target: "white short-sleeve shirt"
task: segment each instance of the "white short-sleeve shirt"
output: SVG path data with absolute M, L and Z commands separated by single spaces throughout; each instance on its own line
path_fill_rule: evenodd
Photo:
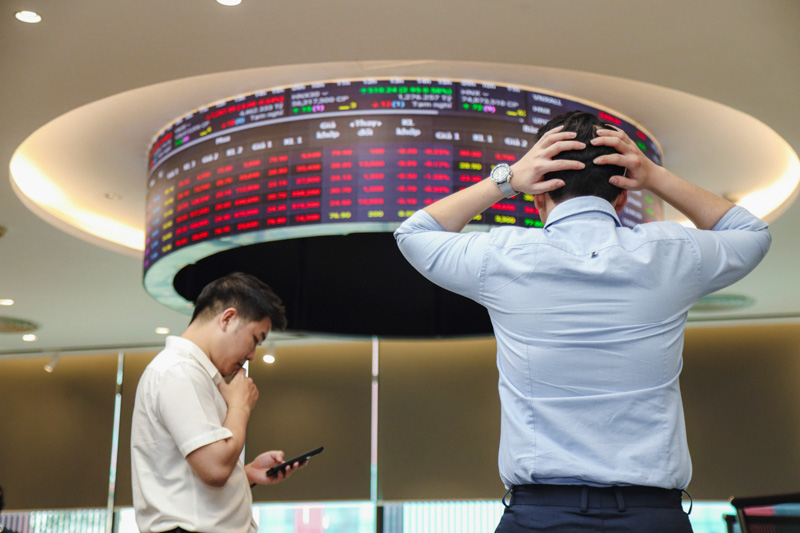
M 224 487 L 216 488 L 205 484 L 194 472 L 185 457 L 200 447 L 233 436 L 222 424 L 227 414 L 227 406 L 217 387 L 222 377 L 207 355 L 189 340 L 179 337 L 169 336 L 164 349 L 148 365 L 138 384 L 132 421 L 131 448 L 133 500 L 137 524 L 143 533 L 169 530 L 178 527 L 191 531 L 222 533 L 254 533 L 258 529 L 252 517 L 252 497 L 243 464 L 239 461 Z

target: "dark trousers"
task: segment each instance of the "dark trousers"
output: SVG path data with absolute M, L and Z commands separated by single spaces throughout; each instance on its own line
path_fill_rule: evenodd
M 495 533 L 522 533 L 539 532 L 562 533 L 692 533 L 692 528 L 687 515 L 681 505 L 681 491 L 646 487 L 614 487 L 602 488 L 568 485 L 524 485 L 511 488 L 508 500 L 504 498 L 506 509 Z

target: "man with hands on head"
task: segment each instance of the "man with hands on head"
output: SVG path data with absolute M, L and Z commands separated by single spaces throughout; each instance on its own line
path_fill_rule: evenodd
M 209 283 L 198 297 L 190 324 L 180 337 L 168 337 L 165 348 L 147 366 L 137 388 L 132 425 L 131 445 L 133 498 L 137 524 L 142 532 L 253 533 L 258 529 L 252 517 L 250 484 L 278 484 L 303 465 L 296 462 L 272 478 L 265 472 L 285 459 L 282 451 L 267 451 L 245 466 L 240 459 L 244 445 L 248 420 L 259 394 L 256 386 L 243 369 L 245 363 L 253 359 L 256 348 L 265 340 L 271 329 L 285 329 L 286 323 L 284 307 L 271 288 L 250 274 L 234 273 Z
M 498 460 L 501 479 L 509 492 L 497 533 L 542 531 L 668 533 L 690 532 L 692 527 L 681 505 L 681 492 L 689 484 L 691 469 L 679 383 L 684 330 L 689 309 L 697 299 L 736 282 L 757 266 L 771 244 L 767 225 L 739 206 L 686 181 L 650 161 L 624 132 L 607 125 L 589 113 L 574 112 L 556 117 L 542 128 L 532 149 L 511 166 L 497 165 L 489 178 L 434 203 L 406 220 L 394 234 L 407 261 L 434 283 L 472 299 L 488 309 L 497 343 L 498 389 L 501 402 L 501 430 Z M 469 221 L 499 200 L 520 193 L 533 195 L 544 229 L 502 227 L 486 232 L 460 232 Z M 626 206 L 628 191 L 648 189 L 684 214 L 697 228 L 688 228 L 673 222 L 653 222 L 626 229 L 616 214 Z

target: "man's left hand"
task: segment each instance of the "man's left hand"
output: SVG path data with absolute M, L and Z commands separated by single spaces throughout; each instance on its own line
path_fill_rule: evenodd
M 270 477 L 266 475 L 267 470 L 284 462 L 284 451 L 269 451 L 261 454 L 245 467 L 248 479 L 250 483 L 265 484 L 276 484 L 286 480 L 293 472 L 305 466 L 308 461 L 298 462 L 287 466 L 283 472 L 279 472 L 274 476 Z

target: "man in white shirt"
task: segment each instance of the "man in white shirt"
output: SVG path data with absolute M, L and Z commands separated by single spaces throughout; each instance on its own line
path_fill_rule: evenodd
M 273 328 L 280 330 L 286 327 L 285 310 L 280 300 L 267 285 L 251 275 L 234 273 L 210 283 L 199 295 L 190 324 L 180 337 L 168 337 L 165 349 L 152 360 L 139 381 L 133 414 L 131 443 L 133 499 L 137 524 L 142 532 L 253 533 L 258 529 L 252 517 L 250 485 L 280 483 L 302 464 L 295 463 L 277 476 L 267 477 L 266 470 L 283 462 L 283 451 L 267 451 L 245 466 L 241 461 L 249 415 L 259 396 L 253 381 L 241 370 L 246 361 L 253 359 L 255 350 Z

